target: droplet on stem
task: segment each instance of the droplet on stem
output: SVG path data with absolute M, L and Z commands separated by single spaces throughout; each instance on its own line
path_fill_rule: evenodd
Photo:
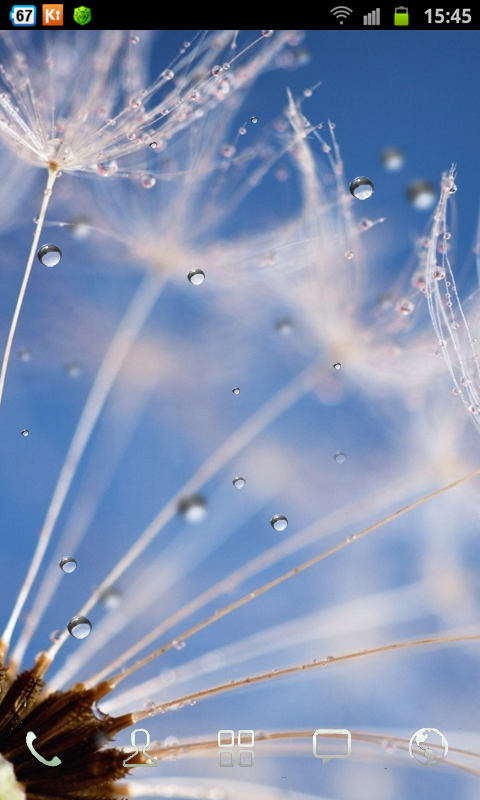
M 287 527 L 288 523 L 288 519 L 284 515 L 278 514 L 272 517 L 270 521 L 271 526 L 277 531 L 283 531 Z
M 48 267 L 52 267 L 60 261 L 62 257 L 62 253 L 59 247 L 54 244 L 49 243 L 41 246 L 36 254 L 38 258 L 42 264 Z
M 91 623 L 86 617 L 82 616 L 76 616 L 71 618 L 67 625 L 67 628 L 69 632 L 73 637 L 78 639 L 82 639 L 89 635 L 92 629 Z
M 76 570 L 77 564 L 76 560 L 72 557 L 65 557 L 60 560 L 59 565 L 62 570 L 66 573 L 70 573 Z
M 374 193 L 374 188 L 373 184 L 371 180 L 364 176 L 360 176 L 351 181 L 349 188 L 351 193 L 356 199 L 363 200 L 367 199 Z

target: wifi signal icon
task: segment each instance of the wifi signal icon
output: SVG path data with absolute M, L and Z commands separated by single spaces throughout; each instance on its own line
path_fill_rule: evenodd
M 331 13 L 335 16 L 335 18 L 339 20 L 340 24 L 343 25 L 343 18 L 347 18 L 354 11 L 351 9 L 343 6 L 339 6 L 331 9 Z

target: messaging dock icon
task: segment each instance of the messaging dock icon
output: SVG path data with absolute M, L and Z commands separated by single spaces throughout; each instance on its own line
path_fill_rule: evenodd
M 335 758 L 346 758 L 350 756 L 351 752 L 351 733 L 346 729 L 317 729 L 313 735 L 313 753 L 316 758 L 322 758 L 324 766 L 329 760 Z M 324 753 L 325 749 L 330 749 L 325 744 L 325 742 L 322 742 L 322 754 L 317 752 L 317 736 L 325 736 L 329 738 L 340 736 L 346 736 L 347 752 L 342 754 L 330 753 Z

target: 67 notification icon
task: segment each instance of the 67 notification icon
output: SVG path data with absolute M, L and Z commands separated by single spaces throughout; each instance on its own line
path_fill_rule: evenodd
M 11 10 L 9 16 L 12 22 L 12 25 L 17 27 L 34 26 L 36 25 L 36 5 L 14 5 Z

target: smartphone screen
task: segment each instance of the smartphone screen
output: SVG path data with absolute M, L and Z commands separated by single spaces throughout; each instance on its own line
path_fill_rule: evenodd
M 0 562 L 0 800 L 132 797 L 207 800 L 362 800 L 430 796 L 438 800 L 471 800 L 478 792 L 480 745 L 476 695 L 479 648 L 478 446 L 480 433 L 479 34 L 472 9 L 331 8 L 319 30 L 107 30 L 97 8 L 14 5 L 0 39 L 0 234 L 2 238 L 0 368 L 1 557 Z

